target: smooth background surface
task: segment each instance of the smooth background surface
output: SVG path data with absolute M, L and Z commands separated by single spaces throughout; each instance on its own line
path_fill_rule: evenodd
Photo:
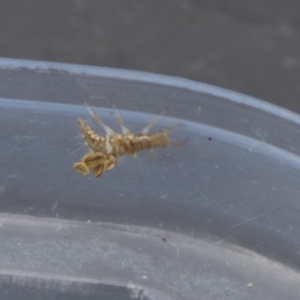
M 20 58 L 94 65 L 139 70 L 184 77 L 238 91 L 268 101 L 295 111 L 300 112 L 300 87 L 299 83 L 300 71 L 300 23 L 299 18 L 300 2 L 296 0 L 246 0 L 242 1 L 236 0 L 125 0 L 88 0 L 65 1 L 55 0 L 47 1 L 27 0 L 0 1 L 0 56 L 5 57 Z

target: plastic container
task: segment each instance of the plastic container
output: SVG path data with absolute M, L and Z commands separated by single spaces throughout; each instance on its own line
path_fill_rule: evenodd
M 0 66 L 0 159 L 1 163 L 0 174 L 0 300 L 81 299 L 123 300 L 128 299 L 166 300 L 219 299 L 273 299 L 300 299 L 300 158 L 300 118 L 296 114 L 252 98 L 222 89 L 182 79 L 139 72 L 41 62 L 0 59 Z M 127 127 L 137 133 L 152 119 L 166 109 L 168 113 L 157 122 L 155 130 L 178 123 L 186 124 L 172 132 L 174 140 L 187 138 L 188 142 L 180 147 L 156 150 L 161 158 L 149 158 L 146 153 L 140 153 L 137 158 L 123 158 L 118 161 L 118 166 L 97 179 L 92 176 L 85 177 L 75 172 L 71 166 L 87 152 L 79 132 L 77 117 L 85 119 L 98 133 L 102 131 L 78 100 L 84 97 L 90 106 L 98 106 L 97 113 L 110 127 L 119 130 L 110 102 L 113 98 Z

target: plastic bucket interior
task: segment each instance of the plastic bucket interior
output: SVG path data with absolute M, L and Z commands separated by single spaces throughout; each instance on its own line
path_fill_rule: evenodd
M 140 72 L 84 66 L 5 59 L 0 59 L 0 162 L 0 299 L 9 300 L 62 299 L 66 300 L 93 299 L 111 300 L 140 299 L 150 300 L 187 299 L 248 299 L 300 299 L 300 247 L 300 117 L 296 114 L 256 99 L 219 88 L 187 80 Z M 78 174 L 72 167 L 88 150 L 81 135 L 76 119 L 83 118 L 99 135 L 105 135 L 102 129 L 91 117 L 78 98 L 84 98 L 107 125 L 121 132 L 111 105 L 111 99 L 115 103 L 127 127 L 137 134 L 152 120 L 166 110 L 166 114 L 158 119 L 152 132 L 177 124 L 185 124 L 174 128 L 171 133 L 172 140 L 188 140 L 183 146 L 157 149 L 154 156 L 144 151 L 136 157 L 123 157 L 118 160 L 117 167 L 105 173 L 99 178 Z

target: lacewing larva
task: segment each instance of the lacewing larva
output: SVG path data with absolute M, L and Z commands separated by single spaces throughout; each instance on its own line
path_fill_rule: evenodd
M 122 133 L 118 133 L 106 125 L 84 101 L 82 101 L 93 118 L 105 131 L 105 136 L 98 135 L 83 119 L 79 118 L 78 123 L 85 141 L 86 145 L 90 148 L 90 152 L 84 155 L 80 162 L 75 163 L 73 166 L 76 171 L 84 175 L 88 175 L 90 170 L 92 170 L 95 176 L 98 177 L 105 172 L 115 167 L 117 158 L 125 155 L 134 156 L 140 151 L 146 150 L 150 150 L 161 147 L 174 146 L 182 146 L 187 141 L 172 142 L 169 137 L 169 131 L 182 124 L 178 124 L 168 128 L 166 128 L 154 133 L 149 133 L 150 129 L 154 126 L 156 120 L 149 123 L 139 134 L 135 134 L 125 127 L 122 119 L 113 104 L 117 116 L 117 120 L 121 128 Z

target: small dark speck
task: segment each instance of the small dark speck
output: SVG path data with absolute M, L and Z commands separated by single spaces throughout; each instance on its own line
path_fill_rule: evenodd
M 209 139 L 207 140 L 212 141 L 212 138 L 210 137 L 207 138 Z
M 164 242 L 167 242 L 167 239 L 163 237 L 163 238 L 160 239 Z

